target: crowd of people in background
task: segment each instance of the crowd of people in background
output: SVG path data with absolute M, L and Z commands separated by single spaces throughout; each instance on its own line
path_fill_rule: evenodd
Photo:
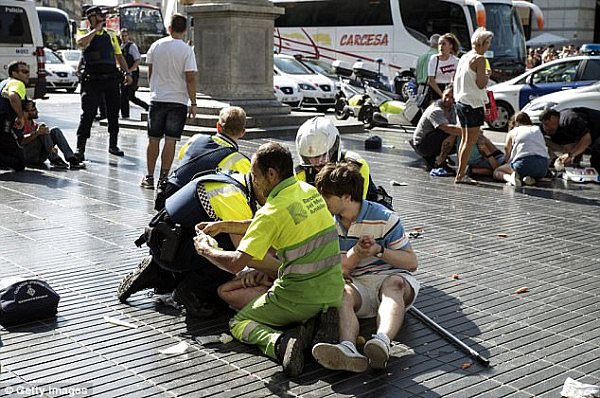
M 579 48 L 572 44 L 566 46 L 562 46 L 559 51 L 553 43 L 543 48 L 541 47 L 531 47 L 527 49 L 526 69 L 530 69 L 553 60 L 565 58 L 580 55 Z

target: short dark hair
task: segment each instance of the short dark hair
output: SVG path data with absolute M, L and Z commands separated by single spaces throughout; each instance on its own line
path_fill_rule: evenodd
M 21 60 L 17 60 L 10 62 L 8 66 L 8 73 L 9 77 L 12 77 L 12 74 L 18 71 L 19 67 L 19 65 L 23 65 L 27 67 L 28 67 L 28 65 L 25 61 Z
M 177 33 L 181 33 L 186 31 L 187 25 L 187 17 L 179 13 L 175 13 L 172 17 L 170 26 L 172 31 Z
M 315 179 L 315 186 L 320 193 L 324 196 L 334 195 L 340 197 L 344 195 L 350 195 L 352 201 L 357 202 L 362 202 L 363 194 L 364 179 L 360 173 L 359 167 L 355 164 L 350 162 L 341 162 L 336 164 L 332 163 L 325 165 L 317 175 Z
M 557 111 L 556 110 L 547 108 L 548 109 L 544 109 L 539 116 L 540 123 L 545 121 L 550 120 L 551 117 L 554 116 L 560 117 L 560 113 Z
M 294 175 L 294 171 L 292 155 L 288 148 L 278 143 L 270 142 L 260 146 L 254 155 L 255 163 L 258 168 L 263 174 L 267 174 L 269 168 L 272 168 L 276 170 L 282 180 L 286 179 Z

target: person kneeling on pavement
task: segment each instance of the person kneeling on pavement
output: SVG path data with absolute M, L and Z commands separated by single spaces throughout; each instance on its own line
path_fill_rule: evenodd
M 54 127 L 50 130 L 45 123 L 38 123 L 34 120 L 38 118 L 38 111 L 34 101 L 27 99 L 24 103 L 24 136 L 23 140 L 25 161 L 28 166 L 38 166 L 44 163 L 48 158 L 53 168 L 65 169 L 69 167 L 72 169 L 81 169 L 85 168 L 85 164 L 77 159 L 62 132 L 58 127 Z M 56 147 L 61 151 L 68 163 L 63 160 L 58 153 Z
M 312 354 L 319 363 L 328 369 L 358 372 L 366 371 L 369 366 L 374 369 L 384 369 L 390 356 L 390 343 L 402 326 L 406 309 L 414 303 L 420 287 L 419 283 L 411 273 L 417 270 L 418 261 L 398 216 L 379 204 L 362 199 L 360 188 L 364 180 L 354 165 L 341 163 L 337 165 L 330 164 L 325 166 L 316 177 L 315 185 L 323 196 L 330 212 L 334 215 L 342 254 L 342 267 L 346 280 L 342 304 L 339 310 L 339 344 L 319 343 L 313 347 Z M 364 347 L 364 355 L 360 354 L 355 346 L 359 330 L 359 318 L 371 318 L 377 316 L 377 331 Z
M 427 165 L 428 169 L 437 169 L 441 168 L 445 171 L 444 175 L 454 174 L 454 170 L 448 167 L 447 160 L 448 155 L 452 152 L 456 138 L 461 135 L 461 130 L 460 126 L 456 124 L 457 118 L 454 102 L 452 83 L 444 89 L 441 99 L 436 101 L 427 107 L 420 119 L 414 132 L 411 145 L 416 152 L 423 157 Z M 442 174 L 441 170 L 438 175 Z
M 224 232 L 245 234 L 236 251 L 214 249 L 207 234 L 195 238 L 196 250 L 216 266 L 229 272 L 238 273 L 248 265 L 252 259 L 262 259 L 271 247 L 276 248 L 278 257 L 284 260 L 277 272 L 277 278 L 268 292 L 254 299 L 240 310 L 230 322 L 231 333 L 237 339 L 245 343 L 258 345 L 263 353 L 282 364 L 284 373 L 291 378 L 301 374 L 304 366 L 304 350 L 308 345 L 308 334 L 303 322 L 340 305 L 342 299 L 343 283 L 339 245 L 334 221 L 323 199 L 313 186 L 295 179 L 292 156 L 288 149 L 279 144 L 272 142 L 260 146 L 251 159 L 251 172 L 254 189 L 267 199 L 252 220 L 244 223 L 226 223 Z M 285 327 L 293 327 L 284 331 Z M 362 195 L 362 181 L 360 188 Z
M 257 200 L 251 185 L 249 175 L 226 172 L 220 172 L 197 177 L 191 181 L 166 200 L 165 208 L 155 215 L 146 231 L 135 244 L 139 246 L 146 241 L 151 253 L 143 259 L 138 268 L 125 277 L 118 288 L 118 299 L 123 302 L 133 294 L 141 290 L 154 288 L 156 293 L 164 294 L 173 291 L 173 299 L 178 303 L 184 305 L 187 315 L 197 317 L 213 316 L 223 304 L 217 297 L 217 287 L 233 278 L 233 273 L 215 267 L 203 257 L 197 254 L 194 245 L 195 228 L 198 223 L 222 220 L 246 220 L 252 218 Z M 240 236 L 224 234 L 215 235 L 216 245 L 227 250 L 234 250 Z M 269 257 L 261 263 L 252 264 L 257 268 L 273 269 L 279 265 L 279 261 Z

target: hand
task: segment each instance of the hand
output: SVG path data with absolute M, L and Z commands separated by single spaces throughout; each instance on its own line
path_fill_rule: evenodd
M 37 131 L 39 135 L 46 135 L 50 134 L 49 130 L 46 124 L 42 123 L 38 125 Z
M 195 105 L 190 105 L 189 109 L 188 118 L 194 119 L 196 116 L 197 110 L 197 106 Z
M 124 80 L 124 84 L 127 86 L 132 84 L 133 83 L 133 79 L 132 76 L 126 75 Z
M 214 237 L 224 231 L 223 225 L 224 226 L 223 222 L 218 221 L 214 222 L 200 222 L 195 226 L 196 234 L 200 235 L 201 234 L 206 234 Z
M 204 256 L 208 251 L 211 247 L 210 243 L 208 240 L 206 235 L 202 233 L 197 236 L 193 238 L 194 242 L 194 246 L 198 254 Z
M 570 165 L 572 162 L 572 158 L 569 153 L 564 153 L 558 158 L 562 163 L 566 165 Z
M 23 129 L 24 125 L 24 120 L 23 116 L 17 116 L 14 121 L 14 125 L 13 123 L 14 128 L 19 129 L 17 130 Z

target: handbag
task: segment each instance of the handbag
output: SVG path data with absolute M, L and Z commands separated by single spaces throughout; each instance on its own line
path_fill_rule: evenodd
M 488 122 L 492 122 L 498 118 L 498 113 L 495 99 L 492 91 L 487 91 L 488 101 L 485 105 L 485 112 L 484 121 Z

